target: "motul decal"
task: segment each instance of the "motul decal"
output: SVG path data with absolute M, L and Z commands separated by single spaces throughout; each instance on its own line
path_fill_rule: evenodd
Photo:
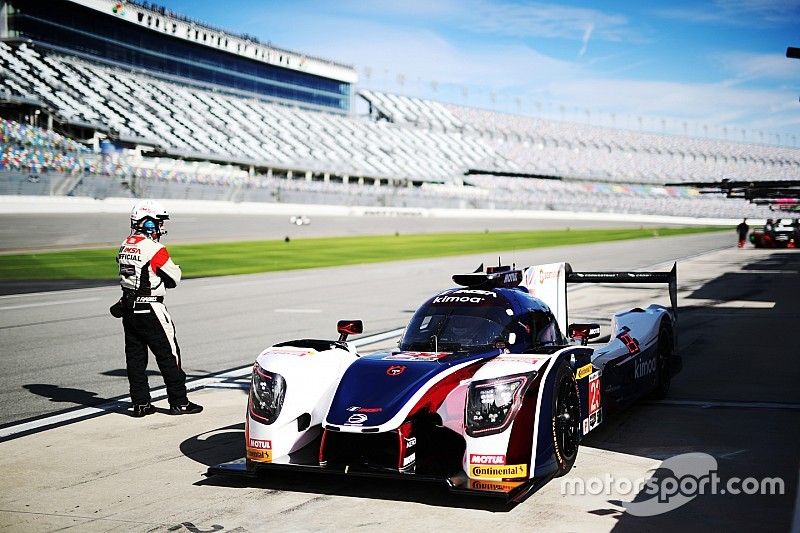
M 259 462 L 272 462 L 272 449 L 270 440 L 264 440 L 249 438 L 248 437 L 246 449 L 246 456 L 248 460 Z
M 506 455 L 490 455 L 470 454 L 469 462 L 470 464 L 487 465 L 504 465 L 506 461 Z
M 262 449 L 267 450 L 271 449 L 271 440 L 262 440 L 250 438 L 248 441 L 248 447 L 258 449 Z

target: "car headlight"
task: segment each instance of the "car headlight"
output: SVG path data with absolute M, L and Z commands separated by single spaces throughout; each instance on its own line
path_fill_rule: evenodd
M 510 424 L 521 405 L 521 398 L 536 376 L 536 371 L 497 378 L 472 382 L 469 388 L 465 416 L 466 431 L 469 436 L 477 437 L 499 433 L 505 430 Z
M 251 385 L 250 390 L 250 413 L 256 420 L 265 424 L 273 424 L 279 415 L 283 404 L 286 392 L 286 383 L 284 378 L 279 374 L 267 371 L 263 369 L 256 363 L 253 368 Z

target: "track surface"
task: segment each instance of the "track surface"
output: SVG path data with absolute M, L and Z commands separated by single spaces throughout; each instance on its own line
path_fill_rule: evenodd
M 450 219 L 430 217 L 402 217 L 368 216 L 357 217 L 313 216 L 309 225 L 297 226 L 290 224 L 288 216 L 260 215 L 179 214 L 167 223 L 168 234 L 165 243 L 204 242 L 235 240 L 250 240 L 307 237 L 373 235 L 449 232 L 520 230 L 533 230 L 594 227 L 638 227 L 649 224 L 616 222 L 601 223 L 594 221 L 565 220 L 497 219 Z M 129 220 L 122 214 L 89 213 L 85 214 L 0 214 L 0 251 L 116 246 L 129 232 Z
M 693 451 L 713 454 L 721 477 L 781 477 L 787 490 L 782 496 L 701 495 L 674 511 L 650 518 L 636 518 L 621 511 L 620 500 L 629 501 L 634 494 L 564 495 L 556 479 L 519 506 L 507 508 L 488 501 L 454 497 L 437 486 L 333 477 L 275 476 L 245 484 L 222 478 L 202 479 L 207 466 L 242 455 L 244 395 L 241 390 L 207 389 L 192 396 L 208 408 L 201 416 L 174 418 L 159 414 L 139 421 L 117 413 L 0 443 L 0 529 L 46 531 L 69 528 L 85 531 L 319 531 L 361 529 L 369 531 L 470 530 L 643 531 L 788 531 L 797 492 L 798 455 L 796 434 L 800 423 L 800 367 L 796 363 L 800 342 L 794 334 L 800 290 L 800 252 L 726 249 L 679 262 L 680 347 L 685 364 L 665 402 L 637 405 L 586 438 L 571 476 L 586 480 L 605 476 L 647 478 L 668 456 Z M 250 363 L 259 349 L 275 340 L 306 335 L 329 336 L 338 317 L 363 317 L 368 331 L 389 329 L 407 320 L 408 312 L 433 290 L 447 284 L 450 272 L 466 270 L 486 258 L 467 257 L 193 281 L 178 289 L 170 300 L 191 374 Z M 125 393 L 124 378 L 115 376 L 122 364 L 120 326 L 104 313 L 112 293 L 105 288 L 1 300 L 0 306 L 44 304 L 3 310 L 2 405 L 19 404 L 32 413 L 94 401 L 96 397 Z M 694 236 L 537 251 L 516 256 L 518 264 L 568 259 L 577 268 L 635 268 L 717 247 L 719 235 Z M 624 289 L 599 286 L 577 291 L 569 297 L 574 316 L 606 319 L 611 311 L 661 300 L 664 291 L 644 287 Z M 4 413 L 6 420 L 22 416 L 12 408 Z
M 337 319 L 363 318 L 367 334 L 404 326 L 415 308 L 434 292 L 451 284 L 451 274 L 472 271 L 480 263 L 492 264 L 498 256 L 489 254 L 380 264 L 189 280 L 168 295 L 166 303 L 176 323 L 185 371 L 193 377 L 251 363 L 262 349 L 282 339 L 311 337 L 324 338 L 334 334 Z M 119 289 L 113 286 L 68 291 L 0 296 L 0 333 L 3 339 L 3 356 L 0 360 L 0 424 L 36 416 L 76 405 L 94 405 L 127 392 L 121 322 L 109 316 L 108 307 L 117 300 Z M 705 251 L 720 246 L 719 234 L 696 235 L 502 253 L 504 261 L 525 265 L 567 260 L 577 269 L 634 269 Z

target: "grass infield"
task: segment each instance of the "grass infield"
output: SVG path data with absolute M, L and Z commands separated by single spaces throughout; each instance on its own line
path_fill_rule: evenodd
M 455 233 L 316 238 L 300 238 L 287 242 L 280 240 L 211 243 L 203 244 L 166 244 L 174 261 L 180 265 L 186 277 L 200 277 L 264 272 L 421 258 L 528 249 L 557 246 L 722 231 L 729 228 L 709 227 L 687 227 L 683 228 L 618 229 L 597 229 L 468 233 Z M 0 255 L 0 280 L 112 279 L 117 277 L 116 248 Z

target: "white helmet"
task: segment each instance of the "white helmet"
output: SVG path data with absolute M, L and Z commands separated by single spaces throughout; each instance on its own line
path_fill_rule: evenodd
M 160 236 L 167 233 L 162 228 L 164 221 L 169 219 L 169 214 L 162 204 L 153 200 L 143 200 L 136 203 L 131 212 L 130 218 L 132 231 L 144 233 L 157 240 Z

